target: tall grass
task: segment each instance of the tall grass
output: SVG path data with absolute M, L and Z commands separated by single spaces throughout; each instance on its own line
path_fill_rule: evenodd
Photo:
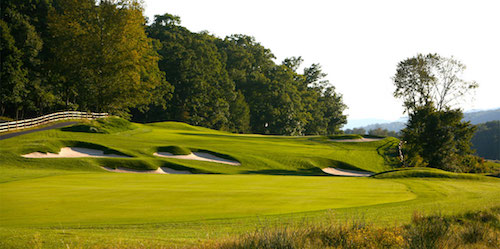
M 341 224 L 336 223 L 316 224 L 308 224 L 281 226 L 263 229 L 234 238 L 209 242 L 199 247 L 205 249 L 294 249 L 305 248 L 312 249 L 321 248 L 354 249 L 398 248 L 413 249 L 456 248 L 500 248 L 500 208 L 488 210 L 459 216 L 448 216 L 438 215 L 424 216 L 418 212 L 414 214 L 411 223 L 403 226 L 387 227 L 380 227 L 357 221 Z

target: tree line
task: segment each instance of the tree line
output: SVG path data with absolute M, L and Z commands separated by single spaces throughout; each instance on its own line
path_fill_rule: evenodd
M 63 109 L 112 113 L 139 122 L 174 120 L 211 128 L 244 133 L 249 132 L 267 134 L 303 135 L 310 134 L 331 134 L 340 132 L 340 127 L 347 122 L 342 97 L 328 81 L 319 63 L 304 67 L 302 57 L 290 57 L 277 64 L 271 51 L 249 36 L 238 34 L 220 38 L 205 32 L 195 33 L 180 25 L 180 17 L 169 14 L 157 15 L 149 25 L 143 14 L 143 8 L 137 0 L 6 0 L 2 2 L 0 27 L 1 31 L 1 61 L 0 115 L 18 119 L 39 115 Z
M 472 144 L 472 148 L 476 150 L 477 155 L 486 159 L 500 160 L 500 120 L 492 121 L 480 124 L 477 125 L 477 129 L 472 139 L 471 140 Z

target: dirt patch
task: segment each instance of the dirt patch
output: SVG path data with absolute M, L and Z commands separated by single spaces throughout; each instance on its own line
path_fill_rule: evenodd
M 358 171 L 350 170 L 335 168 L 327 167 L 329 168 L 323 168 L 322 171 L 328 174 L 340 176 L 344 176 L 361 177 L 368 177 L 373 175 L 373 173 L 367 172 Z
M 242 163 L 235 161 L 218 157 L 209 153 L 203 152 L 194 152 L 190 154 L 186 155 L 173 155 L 172 153 L 164 152 L 155 152 L 153 155 L 160 157 L 172 158 L 177 159 L 193 160 L 204 161 L 213 162 L 226 164 L 238 166 Z
M 96 158 L 102 157 L 125 158 L 129 158 L 129 156 L 120 155 L 112 154 L 106 154 L 101 150 L 92 149 L 77 147 L 62 147 L 59 153 L 49 153 L 35 152 L 23 155 L 21 157 L 30 158 L 70 158 L 93 157 L 98 157 Z

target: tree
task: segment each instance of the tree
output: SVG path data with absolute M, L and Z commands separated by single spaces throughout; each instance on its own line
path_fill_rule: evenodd
M 2 4 L 1 12 L 2 22 L 2 84 L 6 84 L 0 92 L 12 91 L 10 95 L 8 92 L 0 102 L 2 112 L 7 111 L 17 119 L 20 112 L 22 117 L 26 111 L 36 112 L 43 102 L 51 103 L 50 98 L 40 100 L 40 96 L 46 95 L 45 87 L 41 86 L 42 80 L 40 75 L 42 71 L 41 65 L 40 52 L 42 51 L 43 43 L 40 32 L 36 27 L 41 25 L 39 19 L 43 19 L 43 10 L 48 4 L 43 1 L 27 1 L 5 0 Z
M 477 83 L 473 81 L 466 81 L 460 77 L 463 72 L 466 68 L 464 64 L 452 57 L 450 58 L 443 57 L 437 54 L 426 54 L 428 55 L 417 54 L 417 56 L 404 60 L 398 64 L 396 74 L 393 79 L 396 89 L 394 92 L 394 97 L 403 99 L 405 108 L 409 112 L 419 107 L 424 106 L 432 102 L 439 111 L 452 107 L 462 97 L 468 94 L 474 89 L 478 87 Z
M 222 59 L 215 44 L 213 37 L 205 33 L 193 33 L 181 26 L 179 17 L 168 14 L 155 16 L 155 22 L 147 28 L 149 36 L 157 40 L 162 44 L 158 52 L 162 58 L 159 62 L 159 69 L 166 73 L 166 79 L 174 86 L 174 90 L 172 99 L 165 109 L 165 119 L 175 120 L 201 126 L 218 129 L 227 129 L 229 124 L 230 104 L 236 98 L 234 83 L 229 77 Z
M 238 91 L 235 100 L 230 103 L 230 111 L 229 130 L 234 132 L 241 133 L 246 133 L 250 132 L 250 110 L 248 105 L 241 91 Z
M 8 107 L 15 107 L 17 115 L 18 106 L 22 104 L 23 99 L 26 95 L 26 84 L 28 83 L 27 74 L 27 70 L 23 68 L 21 57 L 22 57 L 22 53 L 15 45 L 15 40 L 11 33 L 11 31 L 6 22 L 0 19 L 0 42 L 1 66 L 0 77 L 1 81 L 0 92 L 0 116 L 3 116 Z
M 397 72 L 394 78 L 395 89 L 394 96 L 404 100 L 404 106 L 409 114 L 409 120 L 406 128 L 402 130 L 402 139 L 407 142 L 405 146 L 406 156 L 406 163 L 412 166 L 426 166 L 461 172 L 474 170 L 477 165 L 470 168 L 471 164 L 476 164 L 480 162 L 471 156 L 470 141 L 475 129 L 469 122 L 462 122 L 463 114 L 460 109 L 450 109 L 455 102 L 477 87 L 477 83 L 463 81 L 458 75 L 465 69 L 465 66 L 452 58 L 445 58 L 435 54 L 431 54 L 424 56 L 419 53 L 416 57 L 410 58 L 398 64 Z
M 407 142 L 409 162 L 415 166 L 428 166 L 458 172 L 464 172 L 467 165 L 463 164 L 467 156 L 471 155 L 473 151 L 470 148 L 470 141 L 476 128 L 468 122 L 462 122 L 463 114 L 459 109 L 438 111 L 431 103 L 425 106 L 416 108 L 411 114 L 406 128 L 402 130 L 403 135 L 403 139 Z
M 368 133 L 369 135 L 382 136 L 398 137 L 398 136 L 397 132 L 393 131 L 390 131 L 386 129 L 383 129 L 379 127 L 379 128 L 369 130 Z
M 498 120 L 496 121 L 492 121 L 484 123 L 477 125 L 477 130 L 474 135 L 471 141 L 473 145 L 473 149 L 475 149 L 477 155 L 487 159 L 491 159 L 500 160 L 500 121 Z
M 366 130 L 363 128 L 354 128 L 352 129 L 346 129 L 345 132 L 347 134 L 357 134 L 364 135 L 366 134 Z
M 124 115 L 128 112 L 128 108 L 147 104 L 152 101 L 152 92 L 162 85 L 168 84 L 164 79 L 164 74 L 158 70 L 158 62 L 159 58 L 153 47 L 151 39 L 146 36 L 144 28 L 144 18 L 142 14 L 142 8 L 137 1 L 100 1 L 98 5 L 94 0 L 60 0 L 49 13 L 48 27 L 52 36 L 51 49 L 55 56 L 52 62 L 60 77 L 64 98 L 68 108 L 78 108 L 82 110 L 103 111 Z

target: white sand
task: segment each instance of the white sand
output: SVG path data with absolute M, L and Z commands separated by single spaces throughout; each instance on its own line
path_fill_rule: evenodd
M 360 139 L 331 139 L 328 141 L 339 142 L 369 142 L 382 140 L 384 138 L 362 138 Z
M 126 173 L 140 173 L 159 174 L 192 174 L 192 173 L 188 171 L 176 170 L 164 167 L 159 167 L 158 169 L 154 170 L 140 170 L 118 167 L 117 169 L 113 169 L 105 167 L 101 167 L 104 169 L 111 172 Z
M 70 158 L 93 157 L 104 157 L 125 158 L 129 158 L 129 156 L 118 155 L 114 154 L 104 154 L 104 152 L 100 150 L 76 147 L 63 147 L 59 153 L 49 153 L 35 152 L 23 155 L 21 157 L 30 158 Z
M 345 176 L 364 177 L 368 177 L 372 175 L 374 175 L 373 174 L 369 172 L 365 172 L 359 171 L 350 170 L 335 168 L 327 167 L 329 168 L 323 168 L 322 171 L 328 174 L 340 176 Z
M 195 160 L 213 162 L 226 164 L 238 166 L 242 164 L 239 162 L 222 158 L 216 156 L 208 153 L 202 152 L 194 152 L 188 155 L 174 155 L 170 153 L 166 152 L 155 152 L 153 155 L 161 157 L 171 158 L 178 159 Z

